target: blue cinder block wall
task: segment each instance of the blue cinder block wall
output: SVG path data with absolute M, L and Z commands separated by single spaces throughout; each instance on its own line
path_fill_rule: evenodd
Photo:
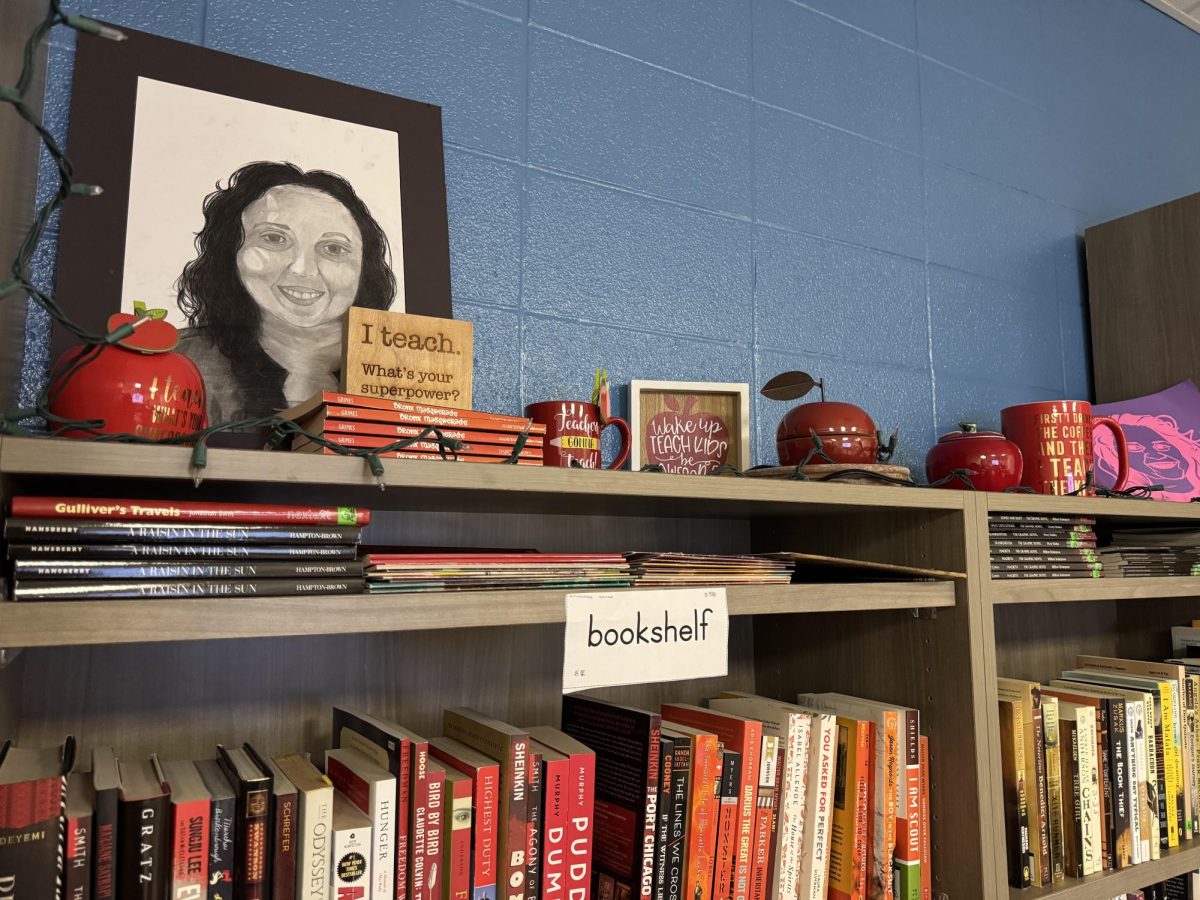
M 79 12 L 228 52 L 443 106 L 455 311 L 477 323 L 476 406 L 512 413 L 539 399 L 587 397 L 595 367 L 605 365 L 619 387 L 634 378 L 749 382 L 754 390 L 775 373 L 796 367 L 826 378 L 833 398 L 862 403 L 883 428 L 901 427 L 903 463 L 918 466 L 934 437 L 964 418 L 994 425 L 1008 403 L 1089 395 L 1086 311 L 1080 235 L 1087 226 L 1200 189 L 1200 36 L 1137 0 L 259 0 L 86 0 Z M 61 131 L 69 98 L 72 38 L 58 33 L 53 47 L 47 116 Z M 774 428 L 786 405 L 755 397 L 756 460 L 774 461 Z

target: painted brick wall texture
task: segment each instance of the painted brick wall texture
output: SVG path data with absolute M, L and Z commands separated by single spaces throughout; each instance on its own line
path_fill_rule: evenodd
M 1200 134 L 1200 37 L 1137 0 L 274 0 L 87 0 L 80 12 L 220 50 L 443 106 L 455 311 L 477 324 L 476 406 L 514 413 L 533 400 L 587 397 L 594 368 L 606 365 L 618 387 L 635 378 L 748 381 L 755 388 L 779 371 L 798 367 L 826 378 L 833 397 L 863 404 L 882 427 L 902 429 L 902 462 L 918 467 L 934 437 L 963 419 L 994 426 L 1005 404 L 1090 394 L 1081 232 L 1087 226 L 1200 189 L 1194 158 Z M 47 120 L 64 132 L 73 51 L 69 35 L 57 35 L 52 51 Z M 786 405 L 755 397 L 756 461 L 774 462 L 774 429 Z M 41 277 L 52 278 L 53 252 L 40 258 Z

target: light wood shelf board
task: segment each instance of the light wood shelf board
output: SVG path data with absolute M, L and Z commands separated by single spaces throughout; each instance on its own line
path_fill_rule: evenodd
M 1111 577 L 1094 579 L 1088 578 L 984 580 L 985 591 L 992 604 L 1003 604 L 1080 602 L 1104 600 L 1136 600 L 1200 596 L 1200 577 L 1189 576 L 1134 578 Z
M 1064 497 L 1034 494 L 989 492 L 982 494 L 986 499 L 988 512 L 999 512 L 1041 514 L 1063 514 L 1140 519 L 1192 520 L 1200 524 L 1200 505 L 1178 502 L 1092 497 Z
M 115 600 L 16 602 L 0 603 L 0 646 L 27 647 L 400 631 L 556 623 L 565 622 L 565 590 L 527 590 L 491 592 L 456 592 L 397 595 L 368 594 L 239 598 L 189 598 L 158 600 Z M 879 583 L 727 586 L 730 615 L 920 609 L 954 606 L 955 596 L 952 582 Z
M 1068 879 L 1055 885 L 1038 888 L 1010 888 L 1010 900 L 1041 900 L 1048 897 L 1057 900 L 1106 900 L 1165 880 L 1172 877 L 1200 868 L 1200 842 L 1193 840 L 1183 846 L 1163 851 L 1162 859 L 1132 866 L 1124 870 L 1099 873 L 1082 879 Z
M 383 460 L 387 490 L 380 492 L 364 461 L 358 459 L 249 450 L 209 449 L 204 482 L 252 483 L 265 487 L 327 486 L 337 488 L 359 505 L 381 508 L 422 508 L 457 509 L 542 506 L 557 512 L 576 511 L 575 502 L 588 503 L 588 512 L 614 511 L 618 514 L 692 515 L 710 511 L 718 515 L 774 515 L 842 508 L 891 508 L 921 510 L 962 510 L 964 503 L 962 492 L 847 484 L 830 484 L 729 477 L 717 477 L 399 460 Z M 66 439 L 0 438 L 0 471 L 10 477 L 78 477 L 116 479 L 149 479 L 191 486 L 190 449 L 182 447 L 83 442 Z

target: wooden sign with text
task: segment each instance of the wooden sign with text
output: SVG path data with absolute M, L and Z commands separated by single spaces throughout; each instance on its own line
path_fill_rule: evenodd
M 343 336 L 342 388 L 347 393 L 392 400 L 419 402 L 460 409 L 472 409 L 473 327 L 471 322 L 353 307 L 349 310 Z

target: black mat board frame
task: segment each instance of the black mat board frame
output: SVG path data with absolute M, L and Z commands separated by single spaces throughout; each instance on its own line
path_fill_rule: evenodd
M 85 34 L 78 35 L 67 148 L 77 180 L 103 187 L 99 197 L 69 198 L 62 213 L 55 296 L 69 318 L 88 329 L 103 333 L 108 316 L 120 310 L 125 250 L 138 76 L 173 84 L 397 132 L 399 149 L 405 313 L 452 318 L 441 108 L 130 29 L 115 24 L 128 38 L 121 43 Z M 54 358 L 75 342 L 72 334 L 56 326 L 51 344 Z

